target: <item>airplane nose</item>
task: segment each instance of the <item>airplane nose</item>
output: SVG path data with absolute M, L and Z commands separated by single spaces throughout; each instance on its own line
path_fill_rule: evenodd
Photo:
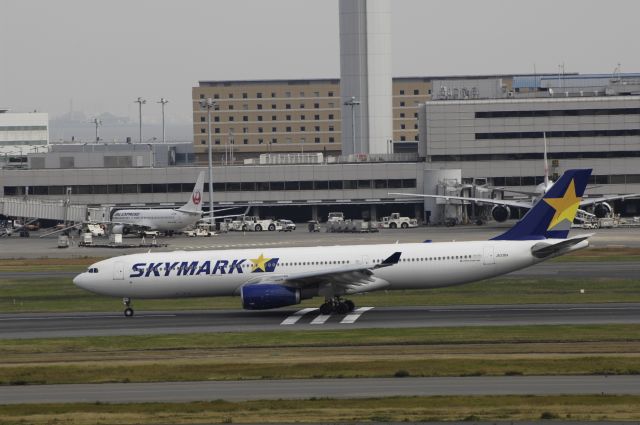
M 83 275 L 86 273 L 82 273 L 82 274 L 76 276 L 73 280 L 74 285 L 80 288 L 85 289 L 86 289 L 86 277 Z

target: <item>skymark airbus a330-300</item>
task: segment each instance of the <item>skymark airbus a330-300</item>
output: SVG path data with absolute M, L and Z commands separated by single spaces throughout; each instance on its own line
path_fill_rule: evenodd
M 78 287 L 100 294 L 123 298 L 126 307 L 124 316 L 132 316 L 131 300 L 135 298 L 168 298 L 224 296 L 240 295 L 244 309 L 259 310 L 276 308 L 298 304 L 301 300 L 319 296 L 325 299 L 319 310 L 323 314 L 346 314 L 354 309 L 354 303 L 343 298 L 349 295 L 379 290 L 422 289 L 458 285 L 503 275 L 588 246 L 588 235 L 567 238 L 591 173 L 591 169 L 568 170 L 517 224 L 504 233 L 488 241 L 390 244 L 282 248 L 265 250 L 258 249 L 149 253 L 120 256 L 95 263 L 73 280 Z

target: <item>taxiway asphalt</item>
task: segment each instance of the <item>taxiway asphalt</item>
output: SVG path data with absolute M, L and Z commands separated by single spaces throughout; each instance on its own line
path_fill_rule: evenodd
M 231 401 L 276 399 L 307 399 L 312 397 L 353 398 L 388 397 L 393 396 L 498 395 L 623 394 L 640 395 L 640 386 L 635 376 L 523 376 L 516 377 L 502 376 L 497 377 L 393 378 L 333 379 L 263 380 L 183 382 L 43 385 L 0 387 L 0 404 L 96 402 L 110 403 L 151 402 L 181 402 L 214 400 L 221 399 Z
M 177 312 L 152 312 L 138 311 L 134 317 L 126 319 L 121 312 L 108 313 L 8 314 L 0 315 L 0 339 L 98 336 L 172 334 L 178 333 L 263 331 L 286 330 L 309 330 L 383 328 L 534 325 L 583 324 L 640 324 L 640 303 L 616 303 L 612 304 L 514 305 L 494 305 L 431 307 L 401 307 L 371 308 L 360 306 L 351 315 L 321 315 L 316 308 L 278 310 L 257 312 L 238 310 L 197 311 Z M 362 303 L 367 301 L 363 296 Z
M 293 232 L 231 232 L 210 237 L 189 238 L 184 236 L 159 238 L 157 242 L 168 246 L 153 248 L 97 248 L 81 247 L 77 245 L 78 237 L 74 235 L 74 242 L 70 248 L 57 248 L 57 238 L 53 236 L 42 238 L 37 237 L 43 232 L 32 232 L 32 236 L 28 238 L 13 237 L 0 239 L 0 258 L 57 258 L 106 257 L 150 251 L 196 250 L 211 249 L 262 248 L 267 249 L 272 247 L 369 244 L 421 242 L 428 240 L 435 242 L 477 240 L 487 240 L 503 232 L 516 222 L 510 222 L 486 226 L 469 225 L 452 227 L 420 227 L 412 229 L 383 229 L 377 233 L 351 234 L 318 232 L 310 234 L 303 225 Z M 600 247 L 640 247 L 640 228 L 615 228 L 592 231 L 577 229 L 571 231 L 572 236 L 593 232 L 590 242 L 591 246 Z M 125 241 L 128 245 L 140 242 L 139 238 L 126 236 Z M 107 238 L 94 238 L 96 243 L 107 243 Z M 150 242 L 148 237 L 145 242 Z

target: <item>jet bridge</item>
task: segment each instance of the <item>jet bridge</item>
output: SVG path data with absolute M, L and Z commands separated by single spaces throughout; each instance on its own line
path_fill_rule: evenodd
M 40 200 L 24 198 L 0 197 L 0 214 L 11 217 L 30 218 L 45 219 L 74 222 L 81 222 L 86 220 L 87 214 L 87 205 L 74 205 L 62 200 Z

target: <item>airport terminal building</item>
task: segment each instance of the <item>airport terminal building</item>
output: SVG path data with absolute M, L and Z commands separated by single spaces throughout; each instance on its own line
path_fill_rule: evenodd
M 424 220 L 430 213 L 433 221 L 442 207 L 419 199 L 395 197 L 388 192 L 434 194 L 445 181 L 463 183 L 485 178 L 492 185 L 527 191 L 542 181 L 544 140 L 546 134 L 552 175 L 558 175 L 567 169 L 579 167 L 594 168 L 589 195 L 640 193 L 639 153 L 640 145 L 640 75 L 624 75 L 547 77 L 517 76 L 505 82 L 503 78 L 435 79 L 420 82 L 394 79 L 394 123 L 411 122 L 417 129 L 398 128 L 392 154 L 339 156 L 339 149 L 325 150 L 323 146 L 339 145 L 338 135 L 340 103 L 337 83 L 331 79 L 314 84 L 267 83 L 208 84 L 194 90 L 194 104 L 203 96 L 217 96 L 224 111 L 211 129 L 220 136 L 220 144 L 214 144 L 214 205 L 254 206 L 253 214 L 290 218 L 302 221 L 325 217 L 328 211 L 343 211 L 350 218 L 377 218 L 396 211 Z M 68 192 L 71 203 L 95 205 L 181 205 L 191 191 L 198 172 L 206 169 L 202 156 L 206 151 L 208 134 L 203 132 L 202 114 L 194 109 L 194 144 L 96 144 L 60 146 L 47 154 L 31 154 L 24 169 L 0 168 L 0 196 L 63 199 Z M 333 130 L 315 132 L 315 124 L 309 133 L 320 138 L 316 151 L 309 151 L 301 131 L 291 131 L 292 143 L 259 143 L 260 126 L 247 133 L 246 163 L 231 153 L 222 136 L 233 126 L 237 144 L 243 132 L 241 123 L 266 120 L 302 122 L 300 115 L 333 124 Z M 616 210 L 627 215 L 640 215 L 640 200 L 616 201 Z M 399 153 L 397 148 L 415 131 L 415 152 Z M 312 98 L 319 90 L 325 103 L 304 100 L 310 88 Z M 261 149 L 252 153 L 252 145 Z
M 640 96 L 594 96 L 588 97 L 533 98 L 430 101 L 420 107 L 423 118 L 422 138 L 428 142 L 423 145 L 426 161 L 436 168 L 461 168 L 463 179 L 488 178 L 494 186 L 531 187 L 540 183 L 544 167 L 543 163 L 544 139 L 546 135 L 551 174 L 557 176 L 567 169 L 584 167 L 593 168 L 592 183 L 600 186 L 595 190 L 600 193 L 640 193 Z

